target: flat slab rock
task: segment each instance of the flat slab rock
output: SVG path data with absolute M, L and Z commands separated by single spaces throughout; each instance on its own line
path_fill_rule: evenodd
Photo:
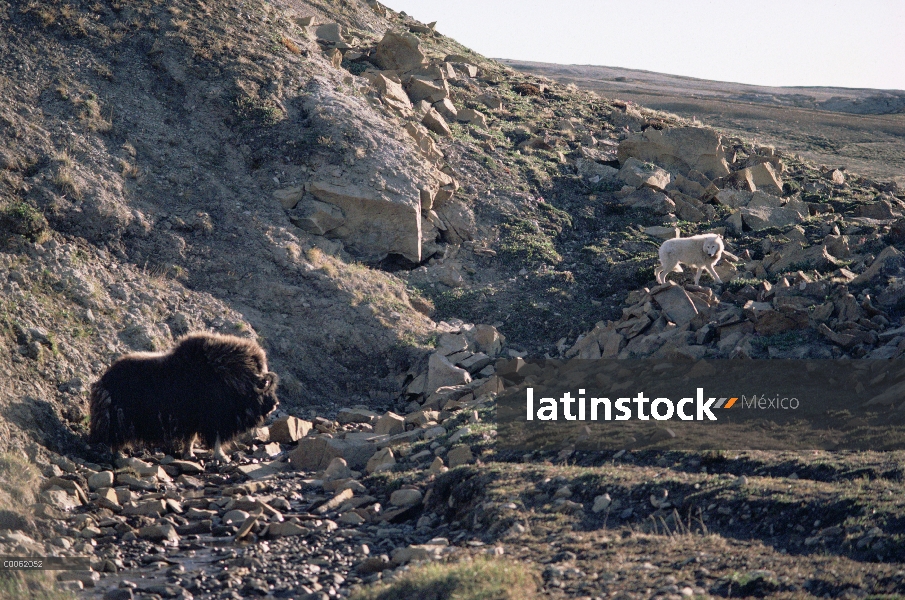
M 309 186 L 309 192 L 319 200 L 339 207 L 345 216 L 343 224 L 332 231 L 332 235 L 344 240 L 364 253 L 383 257 L 391 253 L 400 254 L 415 262 L 421 262 L 421 233 L 420 198 L 414 195 L 410 198 L 402 195 L 390 193 L 379 193 L 372 188 L 356 185 L 341 186 L 322 181 L 312 181 Z

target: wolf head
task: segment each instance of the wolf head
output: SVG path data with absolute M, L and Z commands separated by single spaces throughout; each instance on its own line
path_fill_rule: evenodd
M 718 257 L 723 252 L 724 248 L 723 242 L 720 236 L 716 235 L 715 236 L 705 239 L 703 246 L 704 253 L 712 257 Z

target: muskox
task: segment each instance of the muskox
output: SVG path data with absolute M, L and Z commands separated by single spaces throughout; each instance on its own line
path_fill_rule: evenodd
M 128 354 L 116 360 L 92 387 L 90 395 L 90 443 L 104 443 L 113 451 L 136 444 L 161 445 L 174 450 L 181 446 L 186 457 L 192 457 L 194 443 L 199 436 L 214 451 L 214 458 L 227 462 L 221 446 L 246 430 L 261 425 L 264 419 L 279 403 L 275 392 L 279 377 L 268 370 L 266 356 L 262 348 L 254 341 L 238 337 L 205 333 L 192 333 L 183 337 L 167 352 Z

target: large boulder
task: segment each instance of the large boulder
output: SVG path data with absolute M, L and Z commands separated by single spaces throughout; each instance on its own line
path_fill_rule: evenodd
M 887 246 L 884 250 L 880 252 L 868 268 L 851 282 L 854 285 L 864 284 L 880 278 L 887 278 L 891 276 L 901 276 L 903 269 L 905 269 L 905 254 L 892 246 Z
M 676 210 L 676 205 L 666 194 L 647 187 L 643 187 L 620 199 L 622 203 L 636 209 L 648 211 L 654 214 L 661 215 L 672 213 Z
M 470 108 L 466 108 L 457 112 L 457 121 L 468 123 L 486 129 L 487 127 L 487 123 L 486 116 L 479 111 Z
M 575 162 L 576 170 L 579 176 L 593 183 L 598 183 L 601 181 L 609 181 L 615 178 L 619 171 L 613 167 L 605 165 L 588 158 L 578 158 Z
M 411 101 L 416 103 L 422 100 L 427 100 L 432 103 L 439 102 L 449 97 L 449 89 L 445 81 L 441 80 L 431 80 L 420 77 L 409 77 L 405 83 L 405 89 Z
M 792 241 L 775 250 L 762 261 L 763 266 L 769 273 L 776 274 L 788 271 L 792 269 L 814 268 L 820 271 L 829 271 L 838 267 L 838 261 L 828 253 L 824 245 L 817 245 L 805 248 L 800 241 Z
M 315 471 L 326 469 L 335 458 L 343 458 L 350 468 L 357 470 L 364 469 L 368 461 L 378 449 L 374 444 L 366 441 L 336 439 L 322 436 L 309 437 L 300 439 L 297 447 L 289 454 L 289 461 L 292 467 L 298 470 Z
M 298 227 L 316 235 L 324 235 L 342 225 L 345 219 L 341 209 L 335 205 L 312 199 L 308 199 L 299 203 L 289 214 L 290 221 Z
M 458 116 L 458 110 L 449 98 L 444 98 L 433 104 L 433 108 L 438 112 L 446 119 L 452 121 L 456 121 Z
M 411 122 L 405 123 L 405 129 L 408 134 L 412 136 L 422 153 L 426 158 L 432 161 L 437 161 L 444 158 L 444 154 L 439 149 L 425 127 L 419 124 Z
M 405 114 L 412 110 L 412 105 L 408 96 L 400 83 L 392 80 L 382 74 L 377 74 L 372 81 L 373 86 L 381 96 L 385 104 L 399 112 Z
M 318 41 L 326 42 L 335 44 L 339 44 L 345 42 L 342 32 L 342 26 L 336 23 L 327 23 L 316 26 L 314 30 L 315 36 Z
M 622 142 L 617 149 L 617 157 L 622 164 L 631 157 L 644 161 L 653 162 L 667 169 L 686 174 L 691 170 L 697 170 L 711 179 L 727 176 L 730 172 L 721 140 L 721 135 L 712 129 L 693 127 L 683 127 L 661 130 L 650 128 L 639 134 L 632 135 Z
M 714 197 L 715 203 L 735 209 L 745 206 L 750 202 L 753 193 L 743 190 L 729 188 L 718 191 Z
M 465 370 L 455 366 L 444 356 L 439 352 L 434 352 L 429 359 L 427 381 L 425 385 L 425 394 L 431 394 L 441 387 L 460 385 L 471 382 L 470 374 Z
M 854 211 L 854 216 L 859 217 L 864 217 L 879 220 L 888 220 L 895 219 L 902 216 L 902 214 L 898 207 L 894 208 L 892 203 L 888 199 L 880 197 L 879 201 L 857 206 Z
M 381 69 L 402 72 L 410 71 L 421 67 L 427 63 L 427 59 L 420 47 L 420 41 L 416 36 L 410 33 L 399 33 L 392 31 L 387 31 L 382 40 L 378 43 L 374 61 Z
M 783 191 L 783 183 L 779 174 L 772 164 L 767 162 L 746 168 L 751 173 L 751 178 L 758 190 L 772 194 L 781 195 Z
M 462 202 L 457 200 L 449 200 L 437 209 L 438 216 L 443 220 L 447 228 L 443 236 L 448 243 L 455 244 L 460 244 L 474 239 L 477 230 L 474 213 L 469 207 Z
M 345 217 L 345 221 L 331 232 L 331 237 L 339 238 L 362 254 L 381 259 L 390 253 L 399 254 L 415 262 L 421 262 L 421 236 L 420 197 L 416 191 L 410 198 L 399 194 L 382 193 L 372 188 L 356 185 L 341 186 L 323 181 L 314 181 L 309 183 L 309 192 L 320 201 L 339 207 Z
M 646 187 L 661 191 L 665 189 L 670 182 L 670 174 L 663 169 L 632 157 L 625 160 L 620 171 L 619 171 L 616 177 L 627 185 L 637 188 Z
M 689 322 L 698 314 L 698 310 L 684 289 L 678 285 L 671 285 L 656 293 L 653 297 L 655 301 L 669 320 L 679 325 Z
M 430 130 L 439 135 L 446 137 L 453 135 L 448 124 L 438 111 L 431 107 L 425 114 L 422 120 L 422 124 Z
M 771 227 L 784 227 L 801 222 L 809 215 L 807 204 L 799 200 L 792 200 L 785 203 L 781 198 L 758 191 L 752 194 L 750 200 L 739 211 L 744 224 L 752 230 L 757 231 Z

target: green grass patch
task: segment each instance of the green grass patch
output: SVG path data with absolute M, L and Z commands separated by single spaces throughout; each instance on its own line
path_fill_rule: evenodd
M 270 127 L 276 125 L 285 118 L 283 111 L 272 102 L 252 97 L 240 97 L 235 99 L 233 105 L 235 122 L 241 126 L 251 127 L 260 126 Z
M 436 318 L 456 317 L 461 318 L 479 315 L 487 316 L 491 314 L 498 308 L 497 303 L 493 298 L 492 290 L 482 289 L 470 289 L 457 288 L 435 293 L 430 297 L 434 304 L 436 312 Z M 430 294 L 430 289 L 425 291 Z M 476 322 L 484 322 L 479 320 Z
M 753 278 L 736 278 L 726 284 L 728 290 L 732 293 L 736 293 L 747 285 L 751 285 L 753 288 L 760 284 L 761 280 Z
M 396 600 L 400 598 L 417 598 L 421 600 L 530 600 L 538 597 L 538 578 L 525 564 L 506 559 L 480 558 L 457 563 L 432 563 L 410 569 L 389 583 L 377 585 L 352 593 L 351 600 Z
M 793 330 L 774 334 L 760 337 L 752 338 L 752 344 L 761 350 L 765 350 L 769 347 L 774 347 L 780 350 L 787 350 L 802 343 L 803 335 L 801 331 L 797 330 Z
M 572 227 L 572 217 L 568 213 L 542 201 L 537 207 L 536 219 L 511 216 L 501 226 L 502 239 L 500 245 L 501 254 L 518 265 L 556 264 L 563 260 L 555 245 L 554 239 L 565 228 Z
M 46 240 L 48 236 L 48 222 L 42 213 L 36 208 L 24 201 L 15 201 L 0 210 L 0 231 L 22 236 L 34 242 L 41 242 Z

